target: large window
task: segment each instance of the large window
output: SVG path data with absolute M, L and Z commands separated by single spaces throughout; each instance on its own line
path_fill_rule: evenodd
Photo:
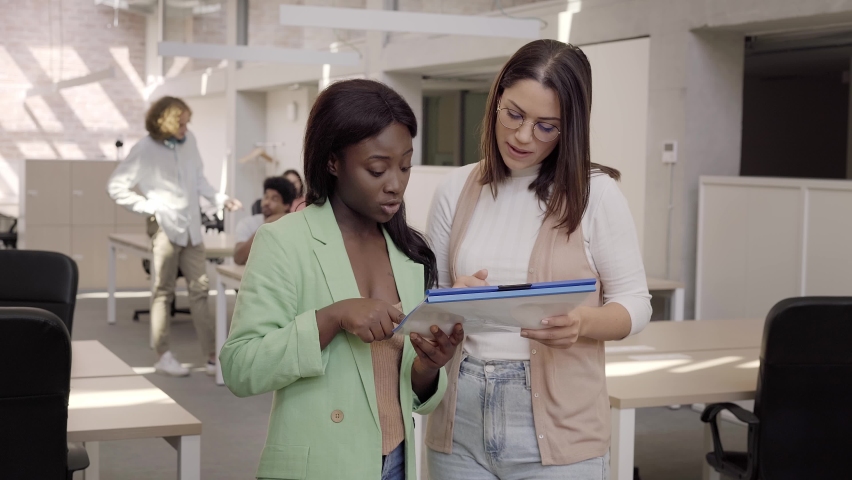
M 481 132 L 481 125 L 488 93 L 464 91 L 448 91 L 428 94 L 424 96 L 423 109 L 423 165 L 458 166 L 479 161 L 481 157 L 479 145 Z

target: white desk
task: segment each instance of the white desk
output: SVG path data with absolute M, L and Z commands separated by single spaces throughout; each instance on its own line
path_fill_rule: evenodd
M 649 323 L 642 332 L 618 341 L 606 342 L 606 356 L 623 354 L 628 355 L 679 352 L 686 352 L 706 350 L 761 348 L 765 319 L 728 319 L 726 320 L 694 320 L 679 322 L 657 321 Z
M 133 254 L 143 259 L 152 260 L 152 243 L 150 237 L 144 234 L 110 234 L 109 238 L 108 253 L 108 324 L 116 324 L 116 306 L 115 301 L 116 279 L 116 252 L 120 250 Z M 204 242 L 207 258 L 232 258 L 235 244 L 231 235 L 209 234 L 204 234 Z M 153 283 L 155 278 L 153 261 L 150 267 L 150 276 L 153 290 Z
M 98 341 L 94 340 L 86 341 L 72 341 L 71 379 L 105 377 L 128 376 L 138 375 L 131 367 Z
M 84 442 L 90 459 L 90 466 L 85 472 L 85 480 L 99 480 L 99 442 L 106 441 L 151 438 L 163 438 L 177 450 L 177 479 L 182 480 L 200 480 L 200 439 L 202 423 L 161 390 L 141 376 L 122 376 L 118 377 L 84 378 L 72 379 L 69 402 L 67 428 L 69 442 Z
M 657 407 L 679 404 L 730 402 L 754 399 L 758 370 L 759 348 L 741 349 L 707 350 L 677 353 L 633 355 L 608 355 L 606 361 L 607 386 L 611 404 L 612 429 L 610 475 L 613 480 L 633 480 L 635 433 L 635 409 L 640 408 Z M 709 427 L 705 425 L 705 446 L 710 452 L 713 445 L 708 446 Z M 710 470 L 705 463 L 705 479 Z
M 239 288 L 245 267 L 237 265 L 223 265 L 216 268 L 216 288 L 217 292 L 216 305 L 216 324 L 215 328 L 216 342 L 216 383 L 219 385 L 224 385 L 221 367 L 219 363 L 218 355 L 221 350 L 228 335 L 227 322 L 227 299 L 225 293 L 228 288 L 235 289 Z
M 685 302 L 684 298 L 685 293 L 683 284 L 679 282 L 668 280 L 648 277 L 647 280 L 648 289 L 652 296 L 663 296 L 668 298 L 668 311 L 673 321 L 680 321 L 684 320 Z

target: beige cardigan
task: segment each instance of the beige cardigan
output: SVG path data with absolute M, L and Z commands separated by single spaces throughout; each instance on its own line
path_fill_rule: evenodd
M 566 465 L 601 456 L 608 451 L 610 440 L 610 408 L 605 379 L 604 342 L 582 337 L 570 349 L 554 349 L 530 340 L 531 389 L 534 423 L 543 465 Z M 581 225 L 569 237 L 565 228 L 556 228 L 556 220 L 549 216 L 544 221 L 531 255 L 528 273 L 528 282 L 539 282 L 588 278 L 597 278 L 586 257 Z M 447 366 L 448 382 L 446 393 L 441 403 L 428 419 L 426 441 L 428 447 L 443 453 L 452 453 L 453 431 L 462 348 L 458 348 L 454 357 Z M 483 187 L 480 181 L 480 168 L 475 168 L 471 173 L 461 193 L 451 229 L 449 258 L 451 277 L 456 278 L 455 267 L 460 248 Z M 586 305 L 600 306 L 602 302 L 601 284 L 598 280 L 595 295 L 590 295 Z

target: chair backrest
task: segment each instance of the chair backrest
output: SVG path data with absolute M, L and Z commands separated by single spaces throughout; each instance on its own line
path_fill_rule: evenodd
M 848 478 L 849 452 L 852 448 L 852 334 L 852 297 L 803 297 L 783 300 L 772 308 L 765 324 L 755 405 L 755 412 L 760 420 L 758 462 L 760 479 Z
M 56 315 L 44 310 L 32 308 L 0 307 L 0 418 L 0 478 L 66 479 L 67 470 L 67 405 L 70 388 L 71 350 L 70 336 L 65 325 Z
M 251 213 L 252 215 L 256 215 L 262 213 L 261 199 L 257 199 L 252 205 L 251 209 Z
M 70 333 L 72 329 L 78 282 L 78 269 L 74 260 L 63 254 L 56 252 L 25 250 L 0 250 L 0 307 L 28 307 L 39 308 L 52 312 L 62 320 Z

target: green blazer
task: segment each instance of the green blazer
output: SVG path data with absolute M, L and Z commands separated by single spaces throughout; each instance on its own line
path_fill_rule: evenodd
M 370 346 L 348 332 L 340 332 L 324 350 L 320 350 L 316 311 L 335 302 L 361 296 L 330 203 L 323 206 L 312 206 L 260 228 L 255 237 L 236 303 L 230 334 L 220 354 L 225 383 L 235 395 L 243 397 L 273 391 L 274 395 L 266 442 L 257 472 L 257 478 L 288 479 L 381 479 L 381 437 Z M 399 395 L 405 427 L 406 478 L 414 480 L 416 468 L 412 413 L 428 414 L 439 404 L 446 388 L 446 372 L 441 369 L 437 393 L 422 403 L 411 389 L 411 366 L 417 354 L 406 337 L 401 363 Z M 423 266 L 414 262 L 398 250 L 385 231 L 386 241 L 399 295 L 405 312 L 411 311 L 424 297 Z

